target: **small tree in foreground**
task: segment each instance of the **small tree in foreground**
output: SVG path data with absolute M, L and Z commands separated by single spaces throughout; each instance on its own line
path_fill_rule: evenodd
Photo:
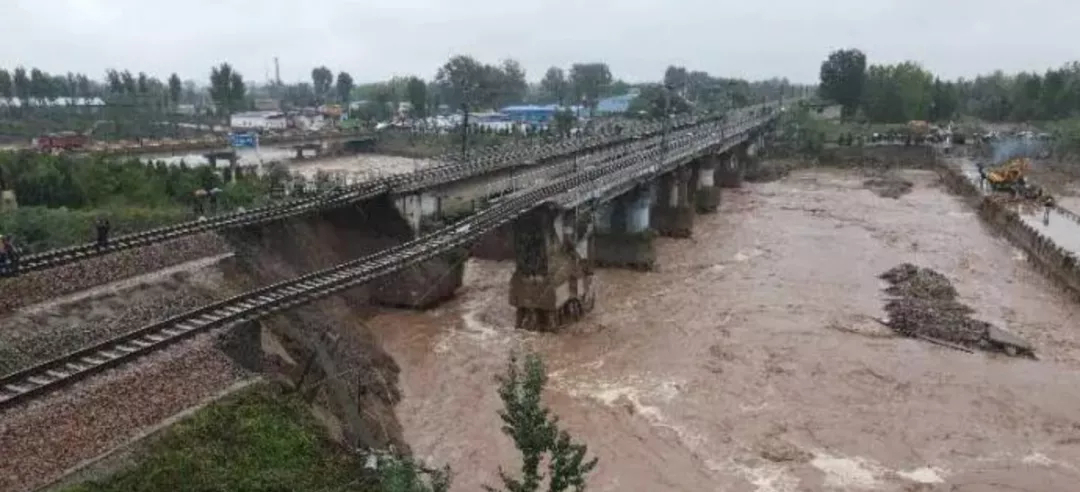
M 499 395 L 505 407 L 498 413 L 504 423 L 503 430 L 514 442 L 522 457 L 520 480 L 510 477 L 500 466 L 499 475 L 506 492 L 535 492 L 540 490 L 545 477 L 539 468 L 547 455 L 547 492 L 584 491 L 586 476 L 597 466 L 597 458 L 586 461 L 587 445 L 574 443 L 568 433 L 559 429 L 558 420 L 541 401 L 541 395 L 547 380 L 546 370 L 542 361 L 536 354 L 530 353 L 525 356 L 523 365 L 519 367 L 517 354 L 511 354 L 506 374 L 496 377 L 499 387 Z M 488 492 L 502 492 L 497 488 L 484 486 Z

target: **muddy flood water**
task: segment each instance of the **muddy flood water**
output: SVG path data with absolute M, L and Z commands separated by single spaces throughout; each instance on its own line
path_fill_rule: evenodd
M 404 398 L 397 411 L 416 456 L 454 468 L 456 491 L 477 490 L 480 484 L 496 484 L 498 465 L 516 472 L 516 450 L 501 432 L 494 375 L 503 370 L 510 350 L 531 348 L 544 356 L 551 372 L 547 400 L 568 429 L 601 460 L 589 483 L 595 491 L 802 491 L 839 490 L 1080 491 L 1080 306 L 1032 269 L 1019 251 L 986 230 L 969 208 L 944 190 L 935 174 L 921 170 L 902 173 L 915 187 L 897 199 L 884 198 L 864 188 L 866 176 L 842 170 L 799 171 L 780 181 L 725 191 L 721 213 L 699 217 L 692 240 L 658 239 L 658 272 L 600 270 L 597 309 L 583 321 L 558 335 L 516 332 L 506 294 L 512 263 L 470 260 L 465 287 L 456 301 L 429 312 L 392 311 L 379 315 L 371 323 L 401 367 Z M 871 318 L 884 315 L 881 273 L 905 261 L 932 268 L 948 276 L 977 317 L 1013 331 L 1035 345 L 1038 361 L 981 353 L 970 354 L 894 335 Z

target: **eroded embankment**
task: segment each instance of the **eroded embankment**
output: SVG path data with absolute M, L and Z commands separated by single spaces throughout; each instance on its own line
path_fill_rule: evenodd
M 316 414 L 337 438 L 361 447 L 384 448 L 389 445 L 408 451 L 393 409 L 401 397 L 397 384 L 399 367 L 381 347 L 363 321 L 372 313 L 371 304 L 392 295 L 412 275 L 423 276 L 436 267 L 425 263 L 386 280 L 349 289 L 329 298 L 298 307 L 238 331 L 238 337 L 248 337 L 247 347 L 261 343 L 261 357 L 251 358 L 261 364 L 256 369 L 300 387 Z M 236 251 L 234 266 L 228 273 L 229 280 L 242 289 L 249 289 L 301 275 L 366 256 L 412 238 L 413 232 L 387 200 L 377 201 L 326 212 L 317 217 L 310 217 L 227 233 Z
M 388 444 L 407 452 L 393 409 L 399 398 L 397 365 L 381 348 L 363 322 L 370 302 L 381 293 L 377 283 L 294 309 L 255 325 L 247 325 L 222 333 L 207 333 L 28 404 L 0 413 L 0 445 L 5 458 L 0 465 L 0 490 L 30 490 L 66 474 L 74 467 L 136 437 L 141 432 L 259 370 L 293 383 L 301 381 L 301 396 L 311 403 L 316 416 L 337 438 L 365 447 L 385 448 Z M 240 292 L 354 259 L 398 243 L 413 233 L 385 201 L 334 211 L 326 214 L 228 233 L 226 238 L 236 253 L 224 261 L 203 261 L 182 272 L 159 272 L 125 286 L 94 289 L 95 293 L 55 301 L 19 311 L 1 321 L 2 373 Z M 435 266 L 427 264 L 409 270 L 402 275 L 422 275 Z M 386 280 L 397 285 L 401 277 Z

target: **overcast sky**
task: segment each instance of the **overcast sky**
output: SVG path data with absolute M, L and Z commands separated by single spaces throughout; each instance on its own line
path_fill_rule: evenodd
M 1080 2 L 1073 0 L 746 0 L 178 0 L 0 0 L 0 67 L 35 66 L 50 72 L 84 72 L 101 79 L 107 67 L 147 72 L 164 79 L 172 72 L 205 82 L 211 65 L 228 60 L 247 78 L 262 82 L 273 72 L 273 57 L 279 57 L 283 81 L 309 80 L 312 66 L 321 65 L 350 72 L 358 82 L 381 80 L 394 75 L 431 75 L 452 54 L 469 54 L 489 63 L 509 56 L 522 62 L 531 81 L 539 78 L 547 67 L 586 61 L 607 61 L 615 76 L 632 81 L 658 79 L 667 65 L 676 64 L 718 75 L 755 79 L 781 76 L 799 82 L 816 82 L 820 63 L 831 49 L 858 46 L 873 63 L 917 60 L 936 73 L 948 77 L 969 76 L 999 68 L 1007 71 L 1042 70 L 1080 58 Z

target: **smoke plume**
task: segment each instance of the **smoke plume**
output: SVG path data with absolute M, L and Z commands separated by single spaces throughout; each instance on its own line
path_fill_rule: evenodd
M 1043 148 L 1044 142 L 1036 140 L 1016 137 L 1002 139 L 992 143 L 993 156 L 992 161 L 994 165 L 999 165 L 1010 159 L 1021 157 L 1035 158 Z

